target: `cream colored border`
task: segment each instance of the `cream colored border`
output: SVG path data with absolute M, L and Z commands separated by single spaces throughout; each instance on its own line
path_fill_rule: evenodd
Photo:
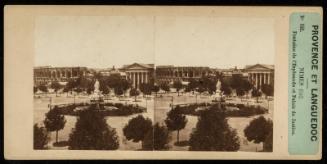
M 321 159 L 321 146 L 318 155 L 304 155 L 292 156 L 288 154 L 287 120 L 288 108 L 287 100 L 288 82 L 288 43 L 289 15 L 293 12 L 319 12 L 322 16 L 322 9 L 317 7 L 207 7 L 203 6 L 199 7 L 187 7 L 177 6 L 173 7 L 163 6 L 161 7 L 129 6 L 5 6 L 4 11 L 4 75 L 4 151 L 5 159 Z M 272 153 L 238 152 L 198 152 L 164 151 L 145 152 L 139 151 L 95 151 L 53 150 L 37 151 L 32 149 L 33 115 L 33 93 L 32 88 L 33 84 L 34 48 L 34 21 L 37 16 L 45 16 L 43 15 L 70 16 L 75 16 L 79 15 L 90 16 L 123 15 L 141 15 L 190 16 L 195 17 L 200 16 L 223 17 L 228 17 L 271 18 L 275 19 L 275 42 L 276 48 L 275 53 L 275 98 L 274 121 L 274 149 Z

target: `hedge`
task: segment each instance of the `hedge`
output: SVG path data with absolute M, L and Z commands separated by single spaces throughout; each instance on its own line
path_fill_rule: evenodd
M 229 117 L 246 117 L 255 115 L 264 114 L 268 112 L 269 111 L 265 108 L 261 106 L 257 105 L 248 105 L 242 104 L 226 103 L 222 103 L 222 105 L 225 109 L 226 116 Z M 207 107 L 212 105 L 213 104 L 205 103 L 201 103 L 197 104 L 190 104 L 183 106 L 176 105 L 175 108 L 178 108 L 182 114 L 191 115 L 199 115 L 201 110 L 204 109 L 209 108 Z M 237 110 L 233 110 L 227 109 L 230 107 L 235 107 L 239 109 Z
M 125 116 L 134 114 L 139 113 L 145 112 L 146 110 L 146 108 L 136 105 L 131 104 L 127 104 L 125 105 L 121 103 L 104 103 L 100 104 L 100 110 L 97 111 L 100 112 L 104 115 L 107 116 Z M 58 105 L 57 106 L 63 115 L 65 115 L 78 116 L 79 112 L 80 111 L 74 109 L 81 108 L 87 108 L 91 106 L 93 104 L 87 103 L 74 103 L 76 104 L 72 104 Z M 106 110 L 105 107 L 116 107 L 117 109 Z

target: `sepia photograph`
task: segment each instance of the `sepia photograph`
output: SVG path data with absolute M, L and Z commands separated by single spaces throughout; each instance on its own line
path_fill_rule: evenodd
M 274 19 L 230 17 L 195 17 L 177 16 L 160 16 L 40 16 L 35 19 L 34 67 L 33 72 L 34 87 L 33 104 L 33 146 L 35 150 L 83 150 L 176 151 L 273 152 L 274 77 L 275 49 Z

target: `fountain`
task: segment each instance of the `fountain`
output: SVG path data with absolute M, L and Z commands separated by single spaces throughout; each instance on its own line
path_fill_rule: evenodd
M 92 110 L 98 112 L 103 115 L 106 116 L 124 116 L 131 115 L 137 113 L 141 113 L 146 111 L 145 107 L 138 106 L 134 106 L 130 104 L 124 104 L 111 102 L 107 102 L 103 101 L 105 100 L 104 96 L 100 90 L 99 91 L 100 85 L 98 80 L 96 80 L 94 85 L 94 89 L 93 93 L 89 96 L 90 103 L 85 102 L 81 102 L 61 104 L 53 105 L 55 106 L 65 115 L 77 116 L 83 111 L 91 109 Z M 51 109 L 55 107 L 49 106 L 51 107 Z
M 221 102 L 222 98 L 222 95 L 223 97 L 221 90 L 220 91 L 221 87 L 221 83 L 220 80 L 218 80 L 216 86 L 216 90 L 215 94 L 216 92 L 215 96 L 214 94 L 215 100 L 212 100 L 216 102 L 219 101 L 217 100 L 218 98 Z
M 95 103 L 100 104 L 98 103 L 104 102 L 102 93 L 101 92 L 99 89 L 99 85 L 100 85 L 98 80 L 97 79 L 94 85 L 94 89 L 93 93 L 90 97 L 90 101 L 91 103 Z
M 220 98 L 222 96 L 221 89 L 220 91 L 221 87 L 221 83 L 220 80 L 218 80 L 216 86 L 216 96 L 217 94 Z

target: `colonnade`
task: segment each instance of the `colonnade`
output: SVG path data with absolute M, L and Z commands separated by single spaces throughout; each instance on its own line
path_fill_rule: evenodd
M 66 80 L 70 78 L 76 78 L 80 76 L 85 76 L 87 72 L 87 71 L 86 67 L 85 69 L 77 67 L 78 68 L 44 68 L 34 69 L 34 79 L 36 84 L 43 84 L 48 82 L 57 80 L 59 81 Z
M 255 87 L 258 88 L 259 88 L 264 84 L 268 84 L 268 85 L 272 83 L 272 73 L 270 72 L 251 72 L 249 73 L 248 74 L 248 80 L 253 82 Z
M 127 74 L 127 78 L 132 82 L 132 86 L 135 88 L 139 88 L 139 85 L 143 83 L 149 83 L 150 72 L 146 71 L 130 71 L 126 72 Z

